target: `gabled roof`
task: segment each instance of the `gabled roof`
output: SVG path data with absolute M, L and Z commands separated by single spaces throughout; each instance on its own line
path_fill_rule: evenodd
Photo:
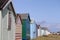
M 7 4 L 9 0 L 0 0 L 0 10 Z
M 18 16 L 22 24 L 21 15 L 20 14 L 16 14 L 16 23 L 17 21 Z
M 14 11 L 13 3 L 11 1 L 10 4 L 12 8 L 11 10 L 12 10 L 15 16 L 16 16 L 15 9 Z
M 11 6 L 12 8 L 12 11 L 14 12 L 14 14 L 16 17 L 15 11 L 12 3 L 11 0 L 0 0 L 0 10 L 2 10 L 5 7 L 5 4 L 6 6 L 10 3 Z M 9 3 L 8 3 L 9 2 Z M 7 5 L 6 5 L 7 4 Z
M 12 1 L 11 3 L 10 1 L 8 9 L 12 11 L 15 18 L 15 23 L 16 21 L 16 15 L 13 5 Z
M 9 3 L 10 5 L 9 9 L 10 7 L 10 10 L 12 10 L 15 17 L 16 17 L 16 15 L 13 5 L 11 0 L 0 0 L 0 10 L 4 9 Z
M 21 19 L 29 19 L 30 22 L 30 18 L 29 14 L 19 14 L 21 15 Z

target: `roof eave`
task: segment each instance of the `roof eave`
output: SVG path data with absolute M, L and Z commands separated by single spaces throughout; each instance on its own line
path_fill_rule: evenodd
M 30 18 L 29 13 L 28 15 L 29 21 L 31 21 Z
M 12 2 L 9 3 L 11 4 L 15 17 L 16 15 L 16 13 L 13 6 Z
M 11 0 L 7 1 L 1 8 L 0 6 L 0 10 L 2 10 L 13 0 Z

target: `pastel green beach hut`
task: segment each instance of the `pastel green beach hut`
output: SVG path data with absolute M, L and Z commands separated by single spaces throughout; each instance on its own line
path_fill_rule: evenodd
M 22 40 L 29 40 L 30 38 L 30 18 L 29 14 L 25 13 L 27 14 L 19 14 L 21 15 L 22 23 Z

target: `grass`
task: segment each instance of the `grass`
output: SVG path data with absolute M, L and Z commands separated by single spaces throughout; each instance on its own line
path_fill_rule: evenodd
M 60 35 L 48 35 L 48 36 L 37 37 L 37 38 L 33 40 L 60 40 Z

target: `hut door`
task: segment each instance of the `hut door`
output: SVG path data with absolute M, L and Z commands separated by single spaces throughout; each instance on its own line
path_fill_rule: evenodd
M 8 30 L 11 30 L 11 13 L 9 11 L 8 18 Z

